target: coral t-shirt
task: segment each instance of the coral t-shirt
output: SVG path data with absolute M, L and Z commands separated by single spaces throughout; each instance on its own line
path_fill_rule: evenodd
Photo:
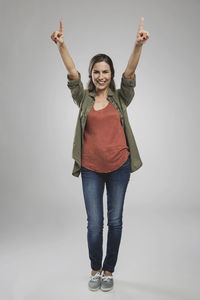
M 88 114 L 84 132 L 82 156 L 81 165 L 86 168 L 93 171 L 102 173 L 106 173 L 111 172 L 117 169 L 127 160 L 130 153 L 127 145 L 124 130 L 122 126 L 120 121 L 120 117 L 119 113 L 110 101 L 105 108 L 96 111 L 93 106 Z

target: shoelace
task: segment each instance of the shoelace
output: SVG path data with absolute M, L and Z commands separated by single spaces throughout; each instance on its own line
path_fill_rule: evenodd
M 101 275 L 98 271 L 95 275 L 90 274 L 92 275 L 90 275 L 90 279 L 93 281 L 97 281 Z
M 108 276 L 105 275 L 103 276 L 102 277 L 103 282 L 104 281 L 108 281 L 109 279 L 113 279 L 113 276 L 106 275 Z

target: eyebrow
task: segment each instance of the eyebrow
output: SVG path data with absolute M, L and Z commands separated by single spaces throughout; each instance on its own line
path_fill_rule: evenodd
M 108 69 L 104 69 L 106 70 L 102 70 L 105 71 L 110 71 Z M 94 69 L 93 71 L 99 71 L 95 69 Z

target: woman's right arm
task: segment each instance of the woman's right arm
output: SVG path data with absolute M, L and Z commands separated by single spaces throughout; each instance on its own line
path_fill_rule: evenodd
M 71 56 L 70 55 L 66 46 L 64 42 L 62 44 L 58 46 L 59 51 L 62 58 L 64 64 L 69 74 L 69 78 L 73 80 L 79 78 L 78 71 L 77 71 L 74 63 Z
M 69 78 L 73 80 L 74 79 L 78 79 L 79 77 L 78 72 L 72 59 L 64 42 L 63 23 L 61 19 L 60 22 L 60 26 L 59 31 L 54 31 L 51 36 L 51 38 L 56 44 L 57 45 L 61 56 L 64 64 L 68 72 Z
M 67 85 L 71 91 L 71 94 L 73 99 L 76 104 L 80 107 L 85 95 L 85 91 L 81 80 L 81 75 L 79 71 L 77 70 L 73 61 L 64 42 L 63 25 L 62 20 L 60 20 L 60 27 L 59 31 L 54 31 L 51 36 L 51 39 L 55 42 L 58 47 L 60 53 L 64 64 L 68 72 L 67 77 L 68 81 Z

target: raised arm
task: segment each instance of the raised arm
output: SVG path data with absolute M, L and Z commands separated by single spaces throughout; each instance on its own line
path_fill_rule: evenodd
M 71 92 L 72 98 L 79 108 L 84 98 L 85 92 L 82 81 L 81 80 L 81 76 L 80 72 L 76 69 L 75 65 L 70 55 L 64 42 L 63 23 L 61 19 L 60 22 L 60 26 L 59 31 L 54 31 L 51 36 L 51 38 L 56 44 L 58 48 L 65 66 L 68 72 L 67 77 L 68 80 L 67 85 L 69 88 Z
M 74 63 L 72 59 L 64 42 L 64 41 L 63 23 L 61 19 L 60 22 L 60 26 L 59 31 L 54 31 L 51 36 L 51 38 L 56 44 L 58 48 L 62 58 L 64 64 L 68 72 L 69 78 L 72 79 L 78 79 L 79 77 L 79 75 Z
M 143 25 L 144 19 L 145 18 L 141 17 L 137 33 L 137 36 L 133 51 L 129 59 L 128 64 L 124 73 L 125 78 L 134 79 L 135 73 L 134 75 L 137 66 L 138 64 L 142 49 L 143 44 L 144 44 L 149 37 L 149 32 L 144 30 L 143 29 Z

